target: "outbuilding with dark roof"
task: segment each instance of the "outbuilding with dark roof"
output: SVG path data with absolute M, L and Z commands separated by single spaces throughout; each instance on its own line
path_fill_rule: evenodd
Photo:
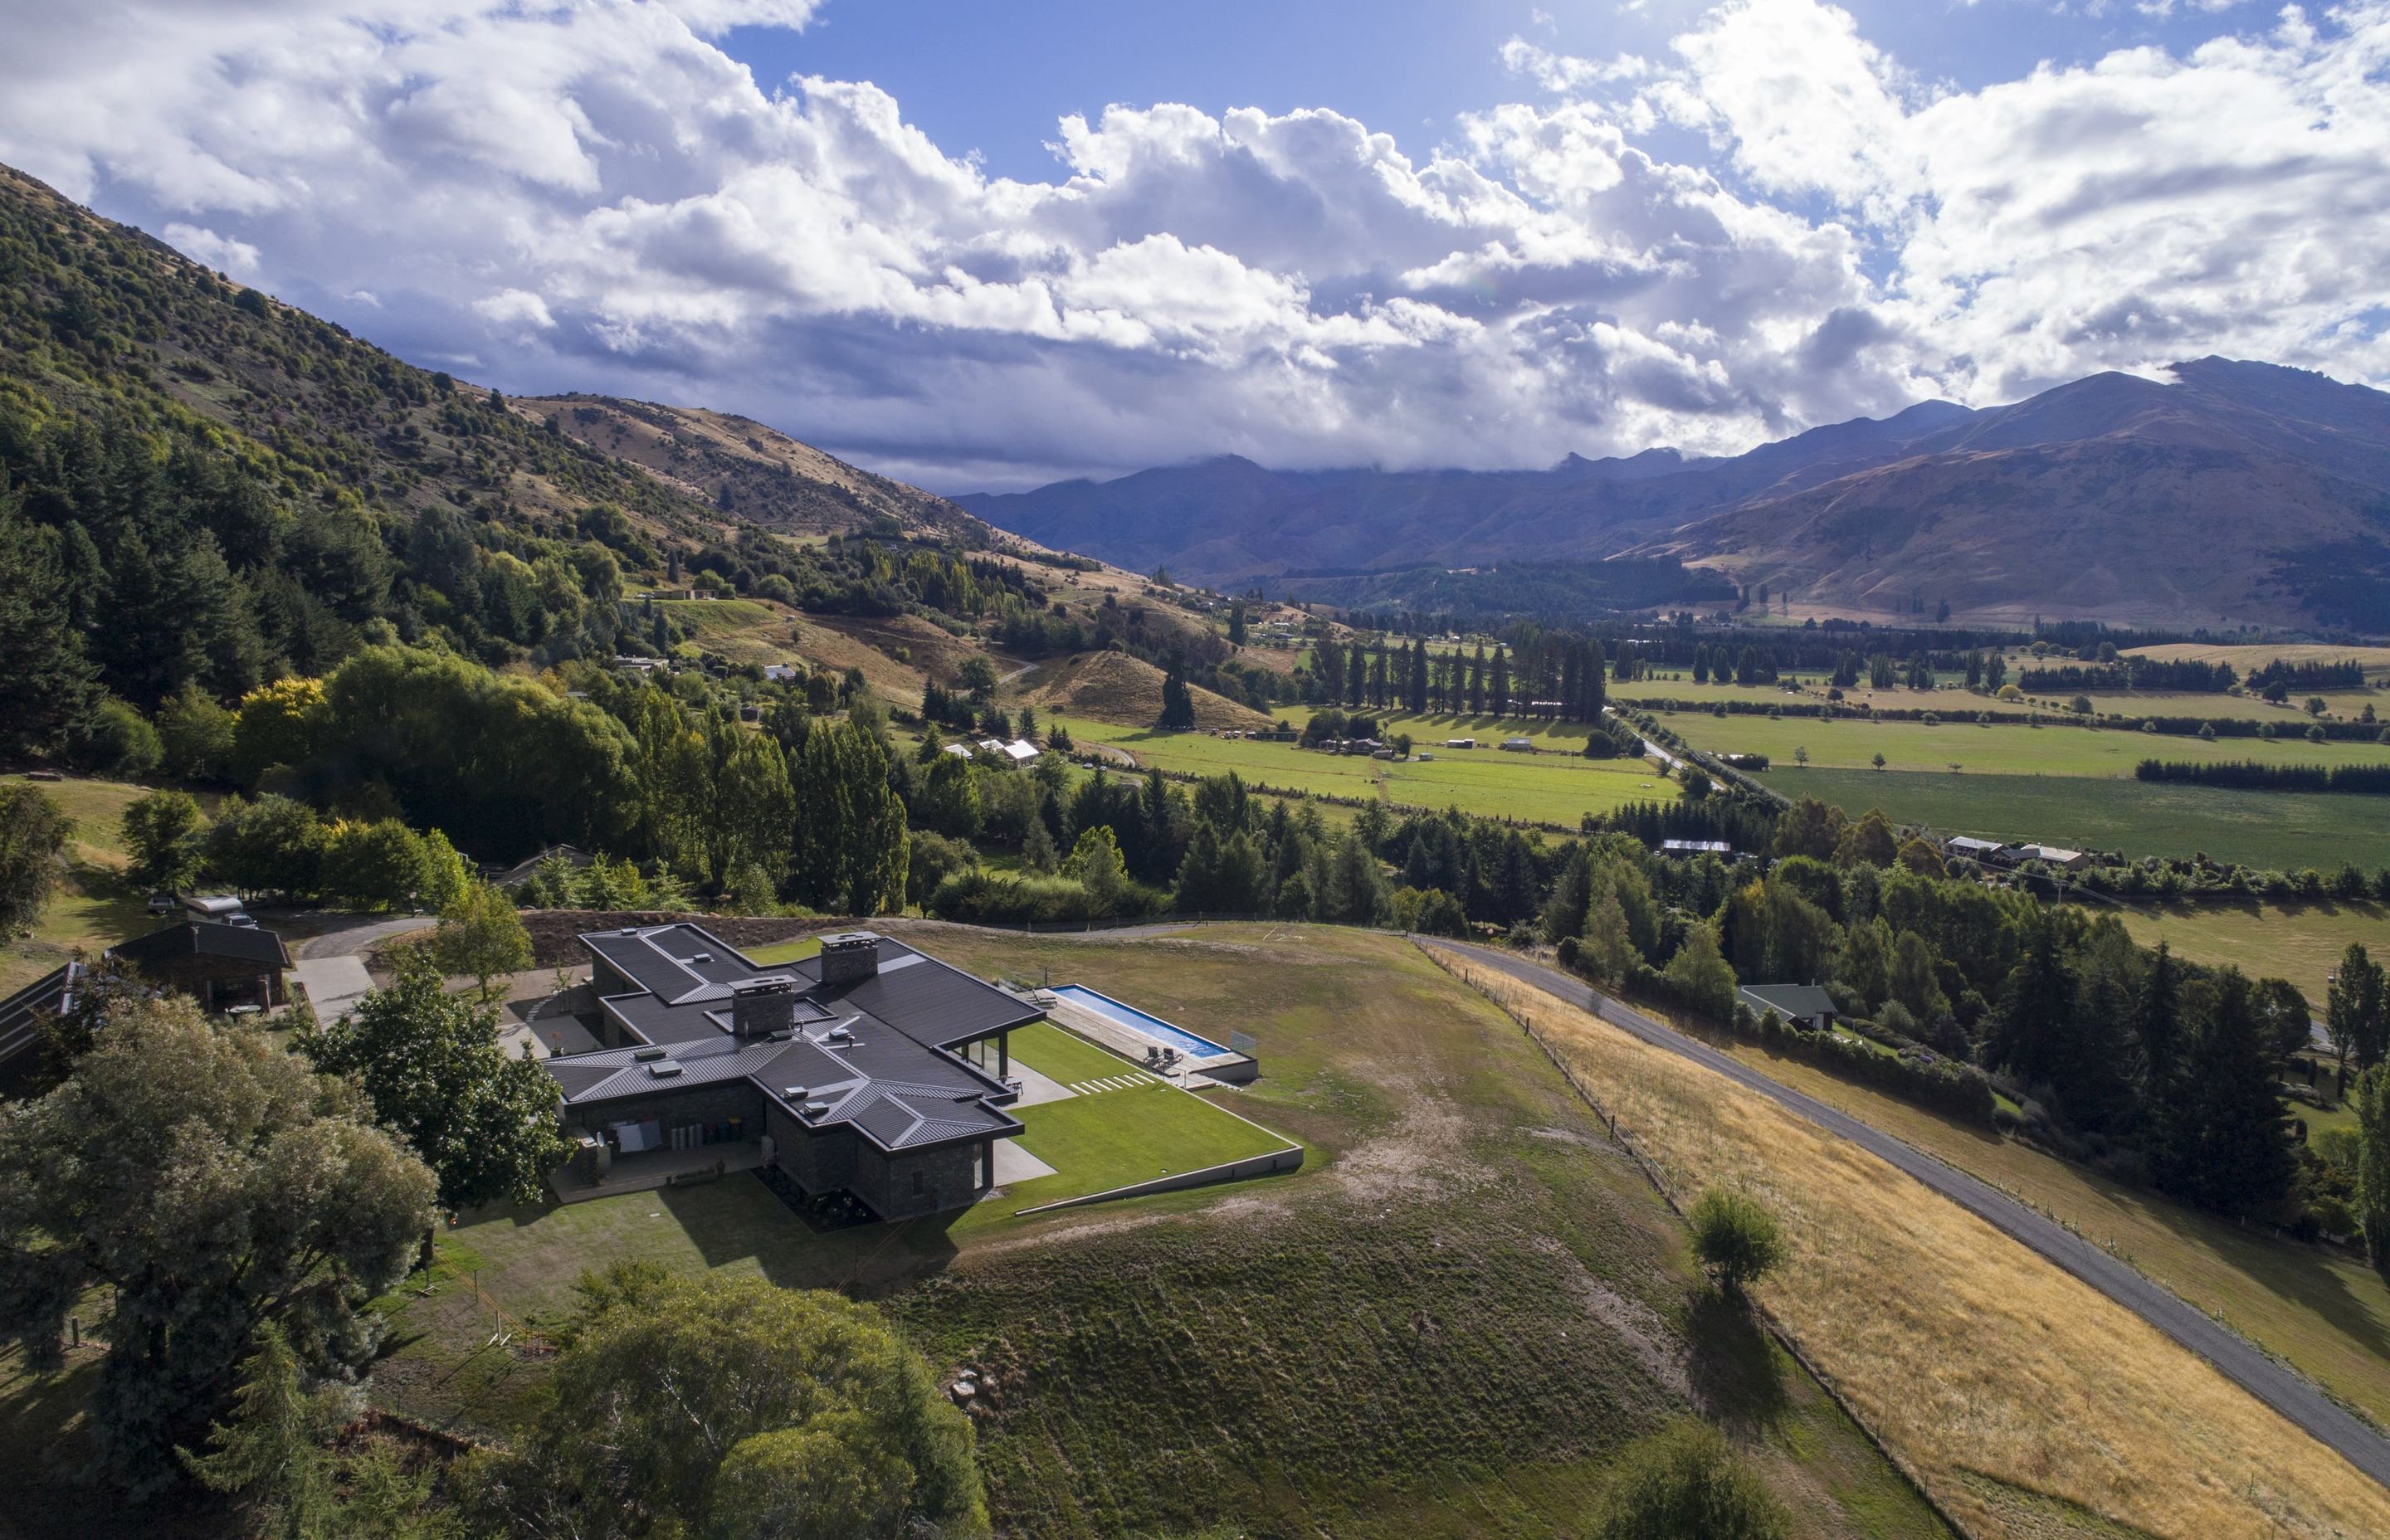
M 195 920 L 156 930 L 109 948 L 109 954 L 131 964 L 146 978 L 190 995 L 212 1011 L 247 1004 L 270 1007 L 289 1003 L 283 976 L 290 962 L 280 936 L 259 927 Z

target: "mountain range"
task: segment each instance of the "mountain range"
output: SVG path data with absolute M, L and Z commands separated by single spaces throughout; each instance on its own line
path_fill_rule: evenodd
M 1597 584 L 1612 563 L 1634 561 L 1646 603 L 1655 564 L 1682 561 L 1681 597 L 1690 600 L 1763 584 L 1796 607 L 1859 615 L 1908 613 L 1947 603 L 1959 619 L 2087 618 L 2175 624 L 2390 629 L 2390 394 L 2278 366 L 2210 357 L 2174 365 L 2165 379 L 2102 372 L 1996 409 L 1926 401 L 1890 417 L 1828 425 L 1730 458 L 1689 458 L 1668 449 L 1530 471 L 1272 470 L 1236 456 L 954 501 L 1001 529 L 1137 570 L 1167 567 L 1179 580 L 1345 601 L 1419 592 L 1421 571 L 1568 564 Z

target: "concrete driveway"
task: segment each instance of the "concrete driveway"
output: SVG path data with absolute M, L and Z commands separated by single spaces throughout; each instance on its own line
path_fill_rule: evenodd
M 373 946 L 389 938 L 431 928 L 437 921 L 430 917 L 412 916 L 391 919 L 356 919 L 299 943 L 291 970 L 292 979 L 302 985 L 319 1020 L 328 1023 L 347 1014 L 363 995 L 374 987 L 363 956 Z

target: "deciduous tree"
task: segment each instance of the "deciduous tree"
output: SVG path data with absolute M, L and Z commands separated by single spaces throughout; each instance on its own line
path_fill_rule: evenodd
M 557 1084 L 533 1059 L 508 1055 L 500 1044 L 495 1011 L 443 991 L 439 974 L 428 960 L 409 955 L 391 985 L 366 994 L 346 1018 L 302 1030 L 297 1046 L 309 1060 L 325 1072 L 356 1077 L 380 1123 L 403 1139 L 434 1172 L 441 1206 L 457 1212 L 495 1201 L 531 1202 L 540 1198 L 547 1172 L 570 1153 L 559 1130 Z
M 147 1000 L 112 1016 L 58 1087 L 0 1123 L 0 1322 L 34 1369 L 59 1367 L 66 1320 L 99 1287 L 107 1352 L 88 1410 L 104 1473 L 137 1492 L 153 1491 L 173 1476 L 172 1448 L 212 1408 L 262 1321 L 281 1324 L 303 1362 L 326 1369 L 367 1361 L 380 1329 L 364 1304 L 397 1281 L 430 1219 L 435 1180 L 422 1163 L 372 1122 L 356 1091 L 247 1029 L 212 1027 L 185 1000 Z

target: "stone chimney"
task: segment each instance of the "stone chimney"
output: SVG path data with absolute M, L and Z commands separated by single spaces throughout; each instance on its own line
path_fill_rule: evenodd
M 820 949 L 821 982 L 826 987 L 849 983 L 875 976 L 879 969 L 880 938 L 871 932 L 845 932 L 825 936 Z
M 732 1024 L 735 1036 L 745 1041 L 793 1030 L 799 982 L 792 976 L 783 974 L 759 977 L 733 984 Z

